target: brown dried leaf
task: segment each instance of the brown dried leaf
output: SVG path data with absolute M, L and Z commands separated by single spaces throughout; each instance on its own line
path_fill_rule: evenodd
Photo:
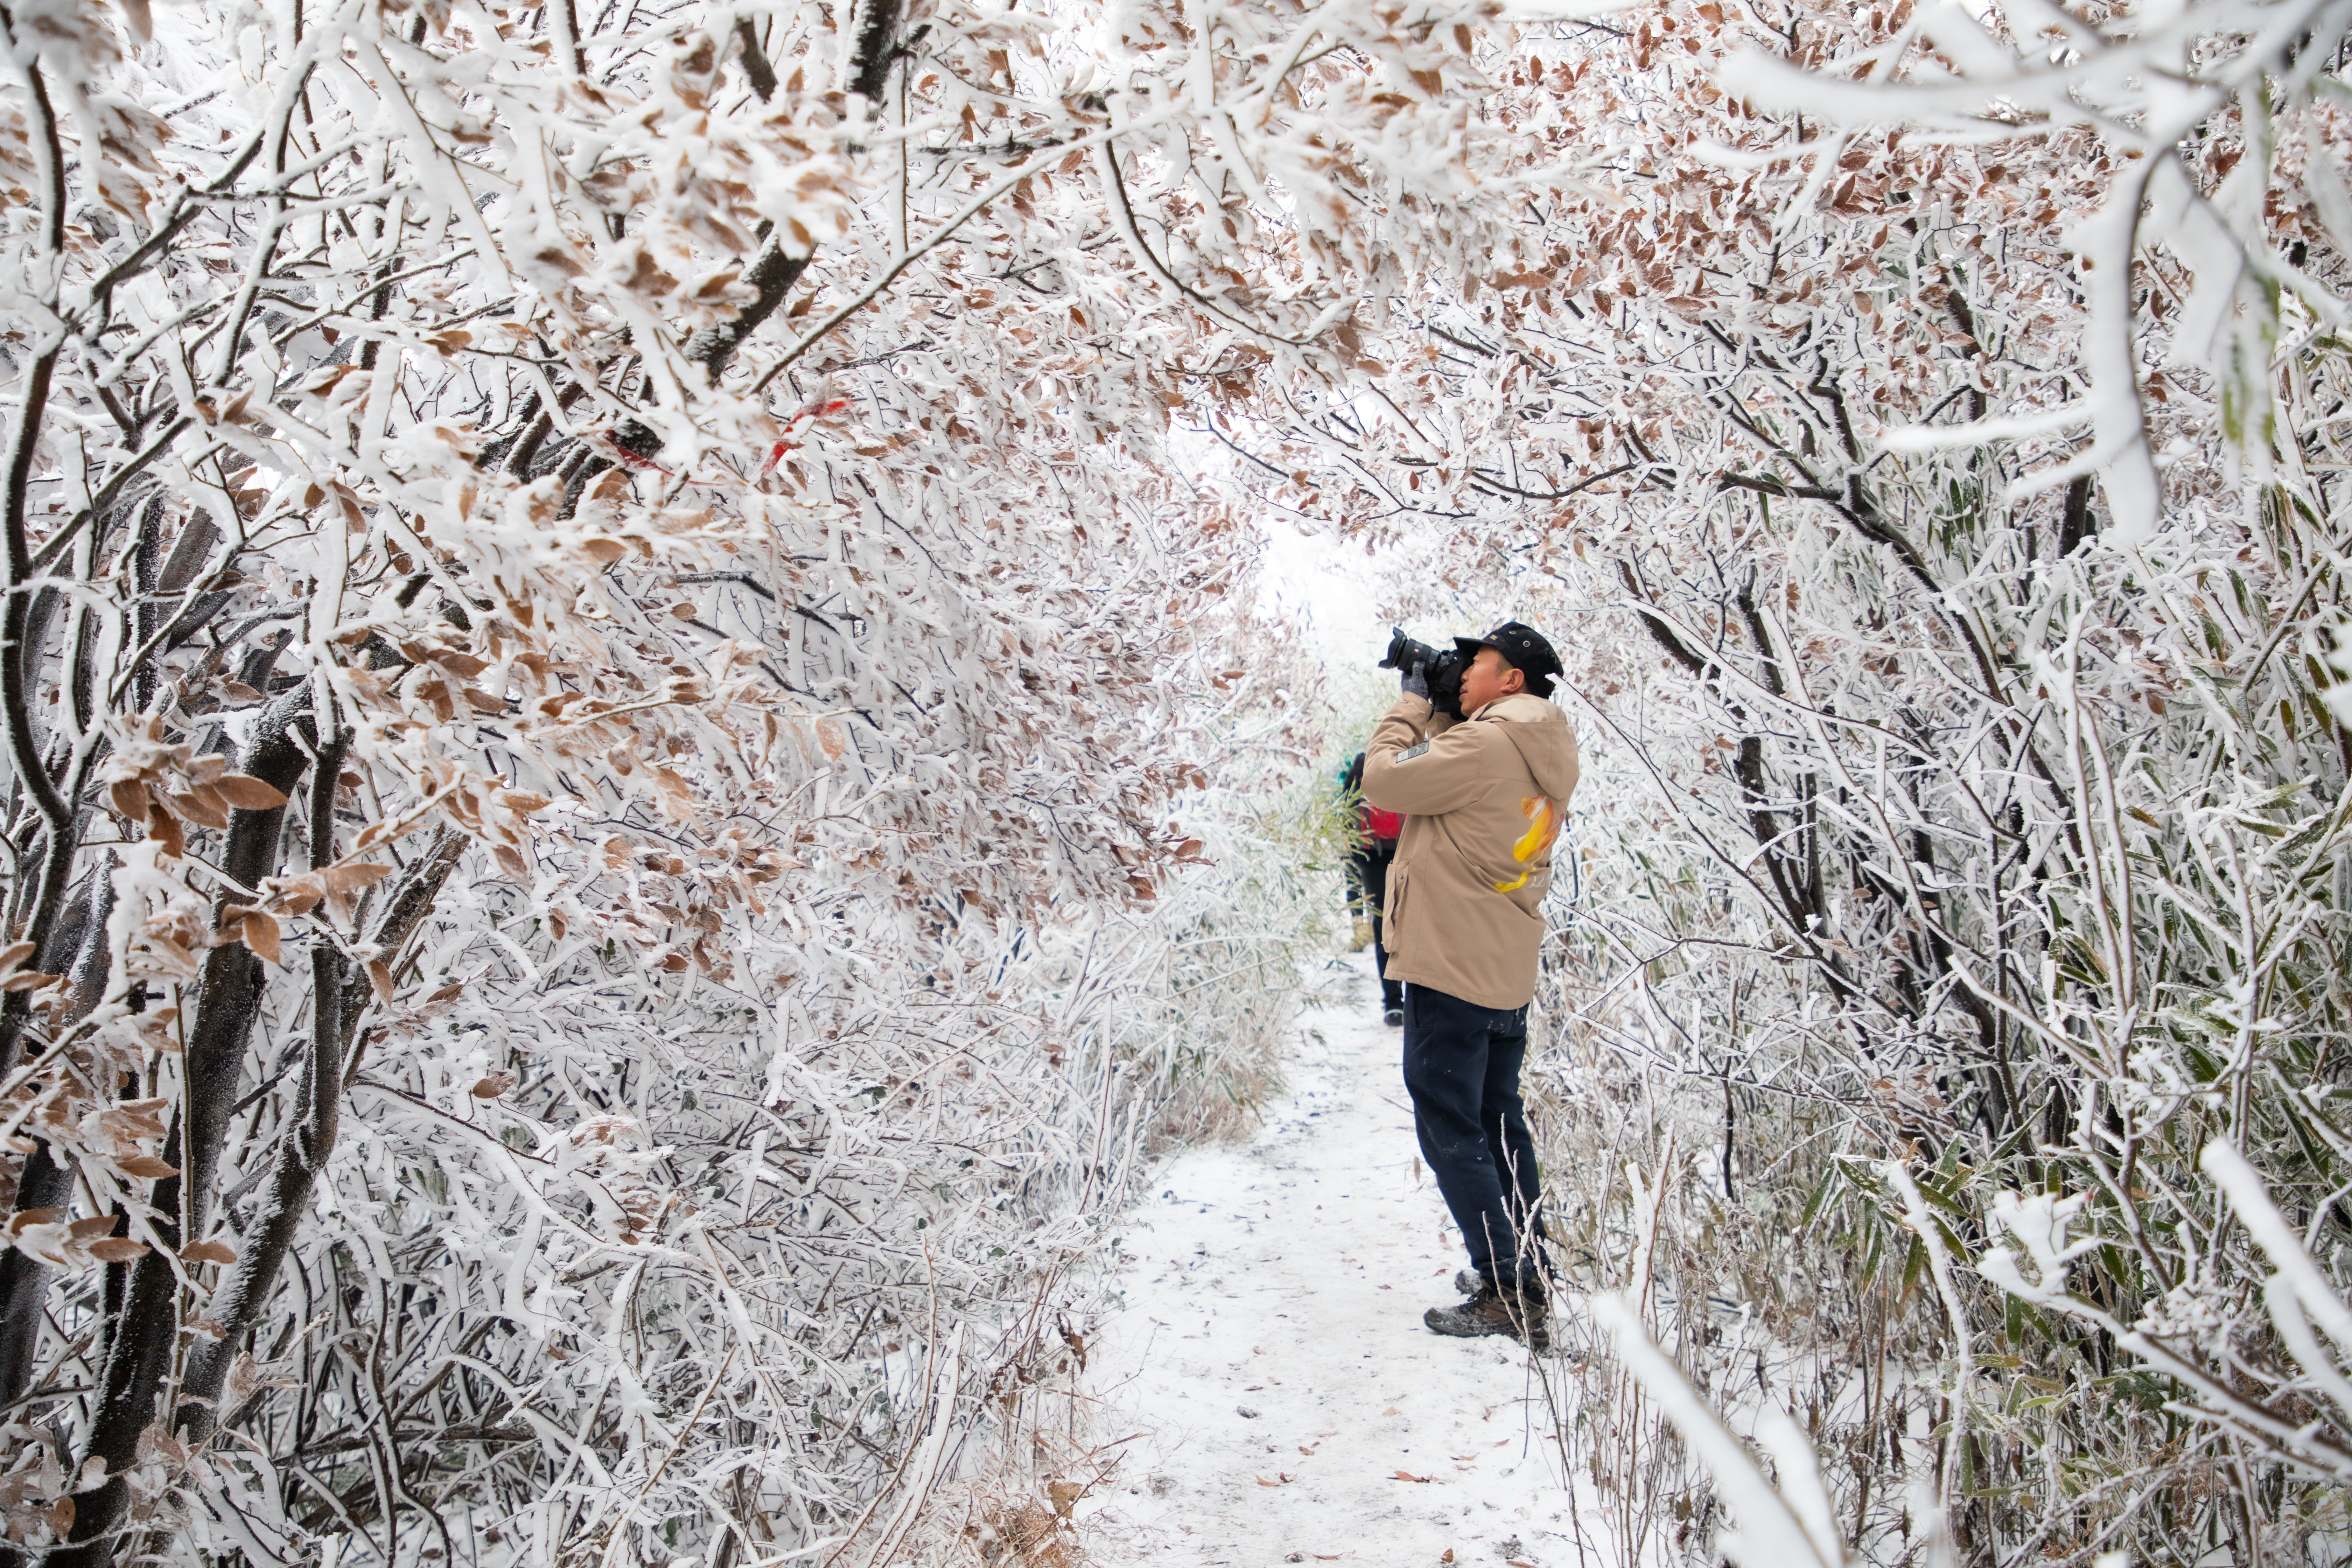
M 162 973 L 168 973 L 184 980 L 196 979 L 199 968 L 194 954 L 186 946 L 167 931 L 151 927 L 141 933 L 149 973 L 158 973 L 154 966 L 160 964 Z M 177 1049 L 177 1045 L 167 1034 L 155 1042 L 163 1049 Z
M 366 966 L 372 987 L 379 1002 L 389 1002 L 394 994 L 394 980 L 388 966 L 380 961 L 369 961 Z
M 139 1154 L 116 1160 L 116 1167 L 125 1174 L 140 1179 L 160 1180 L 179 1174 L 178 1168 L 153 1155 Z
M 354 373 L 356 366 L 348 363 L 329 366 L 315 374 L 302 384 L 302 390 L 310 395 L 323 398 L 331 393 L 341 380 Z
M 110 1237 L 89 1244 L 85 1250 L 98 1261 L 110 1264 L 126 1263 L 137 1259 L 148 1251 L 146 1244 L 131 1237 Z
M 239 925 L 239 938 L 252 951 L 274 966 L 282 963 L 279 924 L 273 916 L 256 909 L 244 916 Z
M 512 1074 L 502 1071 L 484 1077 L 472 1087 L 471 1093 L 476 1099 L 495 1100 L 513 1087 L 516 1080 Z
M 36 944 L 30 941 L 19 941 L 0 951 L 0 972 L 12 971 L 21 966 L 33 953 Z
M 356 848 L 364 849 L 405 836 L 425 825 L 425 818 L 415 817 L 404 822 L 380 822 L 369 825 L 360 835 L 356 843 Z
M 119 815 L 132 822 L 144 822 L 148 816 L 151 801 L 147 784 L 142 780 L 133 778 L 116 781 L 110 787 L 110 792 L 114 809 Z
M 323 900 L 323 890 L 308 875 L 272 894 L 268 905 L 270 913 L 288 916 L 298 916 L 307 913 Z
M 166 797 L 174 815 L 203 826 L 219 829 L 227 826 L 226 802 L 207 786 L 198 785 L 204 795 L 167 793 Z
M 214 1263 L 226 1266 L 236 1262 L 237 1254 L 229 1245 L 216 1238 L 208 1238 L 187 1244 L 181 1248 L 178 1256 L 183 1261 L 192 1263 Z
M 147 818 L 148 837 L 157 841 L 163 855 L 173 858 L 184 858 L 185 853 L 185 836 L 181 825 L 161 802 L 151 802 Z
M 321 873 L 326 889 L 339 895 L 362 890 L 390 874 L 394 868 L 391 865 L 378 862 L 346 862 L 329 867 Z
M 256 810 L 273 809 L 289 804 L 289 797 L 285 793 L 253 776 L 236 773 L 224 773 L 215 782 L 213 788 L 226 804 L 238 809 Z

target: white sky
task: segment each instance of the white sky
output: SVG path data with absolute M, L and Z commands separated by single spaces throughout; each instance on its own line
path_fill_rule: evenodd
M 1270 599 L 1308 624 L 1310 646 L 1327 666 L 1349 664 L 1370 668 L 1385 649 L 1386 627 L 1378 618 L 1375 595 L 1366 581 L 1365 568 L 1373 564 L 1362 555 L 1360 544 L 1352 550 L 1337 541 L 1307 536 L 1280 517 L 1259 520 L 1267 545 L 1263 563 Z

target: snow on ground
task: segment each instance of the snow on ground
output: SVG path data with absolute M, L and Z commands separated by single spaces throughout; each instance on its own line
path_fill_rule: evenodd
M 1507 1339 L 1441 1339 L 1420 1321 L 1425 1307 L 1455 1301 L 1449 1279 L 1467 1261 L 1418 1155 L 1400 1071 L 1401 1031 L 1381 1023 L 1369 951 L 1342 961 L 1352 971 L 1335 1006 L 1301 1014 L 1283 1095 L 1247 1145 L 1188 1151 L 1164 1166 L 1120 1238 L 1111 1310 L 1087 1349 L 1099 1436 L 1121 1458 L 1076 1514 L 1088 1553 L 1098 1568 L 1184 1568 L 1334 1562 L 1398 1565 L 1517 1562 L 1547 1568 L 1577 1561 L 1549 1413 L 1523 1348 Z

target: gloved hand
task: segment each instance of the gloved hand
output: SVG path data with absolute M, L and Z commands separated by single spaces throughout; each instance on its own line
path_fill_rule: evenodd
M 1429 681 L 1429 664 L 1425 661 L 1416 661 L 1402 672 L 1401 679 L 1401 688 L 1403 693 L 1429 700 L 1431 696 Z

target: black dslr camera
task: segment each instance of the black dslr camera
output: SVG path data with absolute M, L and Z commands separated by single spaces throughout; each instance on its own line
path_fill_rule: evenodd
M 1462 682 L 1471 657 L 1457 647 L 1442 650 L 1413 641 L 1399 628 L 1392 627 L 1391 640 L 1378 667 L 1405 671 L 1417 663 L 1426 664 L 1432 707 L 1460 721 L 1467 719 L 1461 707 Z

